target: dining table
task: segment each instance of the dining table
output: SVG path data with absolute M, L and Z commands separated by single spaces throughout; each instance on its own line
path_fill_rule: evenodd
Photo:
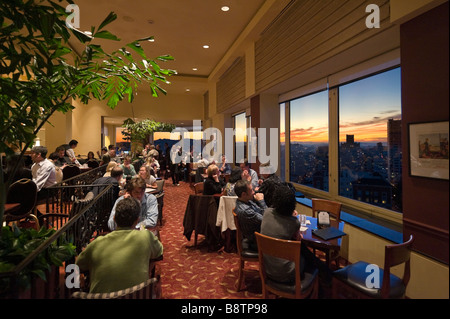
M 342 242 L 342 237 L 347 234 L 343 233 L 342 236 L 326 240 L 314 234 L 314 230 L 318 229 L 317 224 L 317 218 L 306 216 L 306 225 L 301 225 L 300 232 L 302 236 L 302 240 L 305 244 L 307 246 L 311 248 L 326 252 L 326 262 L 327 266 L 330 266 L 329 253 L 327 252 L 334 251 L 339 252 L 341 248 Z M 335 228 L 343 232 L 345 223 L 342 221 L 330 220 L 330 226 Z

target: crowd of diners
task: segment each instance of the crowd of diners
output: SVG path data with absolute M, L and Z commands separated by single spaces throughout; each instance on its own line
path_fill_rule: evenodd
M 67 146 L 60 146 L 47 158 L 47 148 L 43 146 L 36 146 L 31 149 L 32 167 L 28 168 L 21 164 L 12 181 L 25 177 L 32 179 L 37 185 L 39 199 L 46 196 L 45 189 L 57 183 L 57 176 L 66 165 L 87 166 L 89 161 L 95 161 L 107 166 L 105 174 L 94 182 L 91 190 L 97 195 L 108 184 L 113 184 L 115 202 L 108 221 L 108 226 L 111 232 L 92 241 L 79 255 L 76 262 L 82 271 L 89 271 L 91 283 L 89 289 L 92 293 L 116 291 L 134 286 L 148 279 L 149 260 L 160 256 L 163 252 L 163 245 L 152 232 L 143 230 L 156 227 L 158 219 L 158 203 L 155 196 L 145 190 L 156 187 L 156 179 L 172 179 L 173 186 L 178 186 L 181 181 L 189 182 L 193 166 L 188 164 L 195 160 L 191 153 L 185 152 L 179 147 L 169 148 L 168 144 L 163 152 L 152 144 L 145 145 L 138 159 L 133 162 L 130 155 L 118 156 L 114 147 L 102 148 L 97 154 L 97 159 L 92 151 L 82 165 L 76 157 L 74 150 L 79 143 L 73 139 Z M 235 211 L 237 215 L 244 239 L 253 250 L 258 251 L 254 233 L 256 231 L 275 238 L 301 240 L 300 225 L 295 208 L 295 192 L 270 169 L 267 164 L 262 164 L 260 176 L 245 159 L 233 168 L 224 155 L 219 162 L 197 157 L 196 170 L 201 173 L 204 184 L 203 195 L 237 196 Z M 269 260 L 267 270 L 274 280 L 289 282 L 295 280 L 293 262 Z M 307 249 L 302 249 L 301 272 L 302 276 L 315 267 L 319 268 L 326 283 L 331 280 L 330 270 Z M 9 168 L 18 156 L 12 156 L 7 159 L 8 164 L 5 173 L 11 173 Z M 229 175 L 226 182 L 223 177 Z

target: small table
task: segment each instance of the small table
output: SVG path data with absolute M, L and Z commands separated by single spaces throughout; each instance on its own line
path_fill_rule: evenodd
M 317 218 L 306 216 L 307 220 L 311 223 L 306 225 L 306 230 L 301 231 L 303 243 L 309 247 L 323 251 L 326 253 L 326 265 L 330 267 L 329 252 L 334 251 L 340 251 L 341 246 L 342 242 L 342 237 L 340 237 L 328 240 L 325 240 L 313 234 L 313 230 L 317 229 Z M 339 222 L 335 220 L 330 220 L 330 226 L 334 227 L 342 231 L 344 227 L 344 222 Z M 304 227 L 302 225 L 301 229 Z

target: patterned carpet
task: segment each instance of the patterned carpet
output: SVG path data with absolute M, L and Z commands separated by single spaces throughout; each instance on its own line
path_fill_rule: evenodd
M 199 235 L 197 247 L 193 247 L 194 243 L 194 235 L 189 242 L 183 234 L 183 222 L 184 214 L 189 195 L 195 193 L 188 183 L 180 182 L 180 186 L 173 186 L 171 178 L 165 182 L 164 188 L 165 192 L 163 214 L 163 224 L 160 228 L 160 234 L 164 249 L 164 258 L 159 263 L 161 275 L 162 299 L 249 299 L 261 297 L 261 287 L 257 263 L 246 263 L 245 283 L 247 288 L 237 293 L 235 287 L 238 277 L 238 271 L 239 259 L 237 253 L 227 253 L 222 249 L 218 251 L 208 251 L 206 245 L 202 245 L 203 236 Z

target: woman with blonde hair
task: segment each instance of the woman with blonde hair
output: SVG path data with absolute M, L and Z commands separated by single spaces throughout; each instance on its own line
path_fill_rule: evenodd
M 156 178 L 150 174 L 150 169 L 148 166 L 144 165 L 142 165 L 139 170 L 138 175 L 144 179 L 146 183 L 146 188 L 157 188 Z
M 208 195 L 221 194 L 225 185 L 225 183 L 221 177 L 220 176 L 219 168 L 214 164 L 208 166 L 207 171 L 208 176 L 204 183 L 204 189 L 203 193 L 204 195 Z
M 116 162 L 112 161 L 108 163 L 105 174 L 102 176 L 107 177 L 111 176 L 111 170 L 118 165 Z

